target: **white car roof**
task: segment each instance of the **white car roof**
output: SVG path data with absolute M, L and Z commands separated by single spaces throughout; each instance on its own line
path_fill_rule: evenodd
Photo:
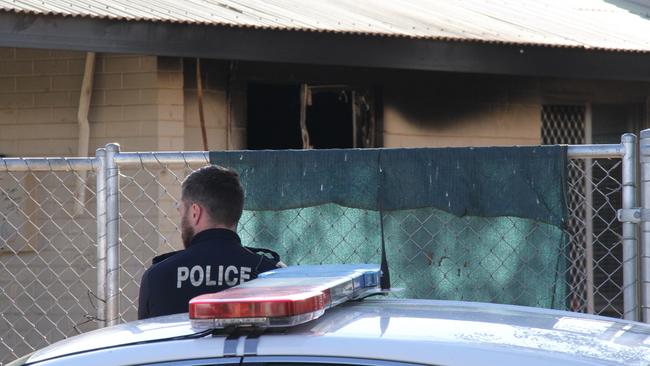
M 75 354 L 80 363 L 117 364 L 119 346 L 130 349 L 128 361 L 132 363 L 153 362 L 180 359 L 232 356 L 314 356 L 355 358 L 443 365 L 528 363 L 526 365 L 549 364 L 650 364 L 650 326 L 645 324 L 583 314 L 527 307 L 451 301 L 416 300 L 367 299 L 363 301 L 344 304 L 329 310 L 318 320 L 279 332 L 267 332 L 255 339 L 253 353 L 247 346 L 245 337 L 235 338 L 230 348 L 225 335 L 188 340 L 177 339 L 198 332 L 190 327 L 187 314 L 156 318 L 124 324 L 87 333 L 55 344 L 33 354 L 29 359 L 29 363 L 48 360 L 70 365 L 72 358 L 61 358 L 69 354 Z

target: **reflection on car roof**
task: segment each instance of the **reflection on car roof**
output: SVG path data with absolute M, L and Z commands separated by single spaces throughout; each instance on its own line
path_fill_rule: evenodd
M 367 299 L 363 301 L 350 302 L 329 310 L 318 320 L 278 332 L 271 332 L 260 337 L 257 355 L 293 355 L 368 358 L 430 364 L 441 363 L 456 364 L 461 361 L 489 363 L 489 355 L 505 354 L 515 357 L 536 357 L 567 361 L 596 361 L 617 364 L 646 364 L 650 362 L 650 325 L 603 317 L 552 310 L 516 306 L 452 301 L 382 299 Z M 84 334 L 46 348 L 34 354 L 30 362 L 52 358 L 71 353 L 143 342 L 154 342 L 195 333 L 191 327 L 187 313 L 129 323 Z M 223 348 L 215 345 L 214 357 L 219 357 Z M 214 342 L 223 343 L 224 336 L 214 337 Z

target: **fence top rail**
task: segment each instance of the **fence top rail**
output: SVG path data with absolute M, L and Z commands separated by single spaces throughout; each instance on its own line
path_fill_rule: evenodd
M 623 144 L 588 144 L 584 145 L 567 145 L 567 153 L 568 157 L 573 159 L 588 158 L 621 158 L 624 156 L 625 152 Z
M 0 171 L 87 171 L 94 171 L 98 169 L 99 165 L 97 158 L 93 157 L 45 157 L 43 158 L 0 158 Z
M 93 157 L 45 157 L 43 158 L 0 158 L 0 170 L 11 171 L 82 171 L 97 170 L 99 164 L 97 158 Z M 120 152 L 115 155 L 115 162 L 119 165 L 127 166 L 147 164 L 209 164 L 209 151 L 163 151 L 161 152 Z M 567 145 L 567 157 L 576 159 L 583 158 L 621 158 L 624 154 L 624 148 L 622 144 L 594 144 L 590 145 Z
M 115 162 L 119 165 L 124 166 L 148 164 L 164 164 L 168 165 L 179 164 L 209 164 L 209 151 L 164 151 L 162 152 L 122 152 L 115 154 Z
M 115 155 L 115 162 L 120 165 L 163 164 L 205 164 L 209 163 L 209 151 L 162 151 L 160 152 L 120 152 Z M 623 144 L 592 144 L 588 145 L 567 145 L 567 157 L 576 159 L 585 158 L 621 158 L 624 154 L 624 149 Z

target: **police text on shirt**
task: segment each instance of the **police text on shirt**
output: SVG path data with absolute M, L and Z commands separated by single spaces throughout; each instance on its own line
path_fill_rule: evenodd
M 229 286 L 234 286 L 250 279 L 251 268 L 247 267 L 240 267 L 219 265 L 213 273 L 212 265 L 202 266 L 196 265 L 190 268 L 183 266 L 177 268 L 177 288 L 181 288 L 184 282 L 189 280 L 190 284 L 196 288 L 203 285 L 210 286 L 223 286 L 224 283 Z

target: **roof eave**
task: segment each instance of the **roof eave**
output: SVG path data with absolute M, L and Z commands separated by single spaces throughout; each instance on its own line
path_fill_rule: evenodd
M 13 47 L 159 55 L 164 56 L 196 57 L 252 61 L 423 70 L 518 75 L 650 81 L 650 70 L 646 67 L 650 59 L 650 53 L 610 51 L 579 48 L 563 48 L 528 45 L 388 37 L 347 34 L 241 28 L 218 26 L 138 21 L 119 21 L 104 19 L 23 14 L 0 12 L 0 47 Z

